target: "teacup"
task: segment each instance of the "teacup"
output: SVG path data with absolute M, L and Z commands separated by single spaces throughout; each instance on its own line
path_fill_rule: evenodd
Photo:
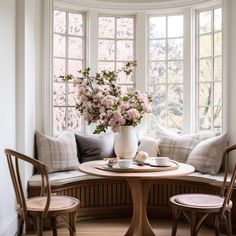
M 169 159 L 170 161 L 169 157 L 157 157 L 155 160 L 157 165 L 162 166 L 164 166 L 169 164 Z
M 132 167 L 132 163 L 133 163 L 132 159 L 120 159 L 119 161 L 118 159 L 118 164 L 120 168 L 131 168 Z

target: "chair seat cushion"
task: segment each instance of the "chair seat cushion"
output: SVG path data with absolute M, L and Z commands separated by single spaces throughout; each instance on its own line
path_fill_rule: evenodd
M 178 203 L 191 206 L 202 207 L 218 207 L 222 206 L 224 199 L 218 196 L 205 194 L 182 194 L 184 195 L 180 195 L 174 199 Z
M 224 200 L 225 199 L 217 195 L 203 194 L 181 194 L 173 197 L 174 202 L 187 206 L 191 207 L 202 208 L 221 208 L 223 204 Z
M 72 197 L 66 196 L 52 196 L 49 208 L 49 211 L 59 211 L 67 209 L 73 208 L 79 205 L 79 200 Z M 47 199 L 47 197 L 34 197 L 26 200 L 27 209 L 30 211 L 34 211 L 38 212 L 39 211 L 43 211 L 45 207 Z

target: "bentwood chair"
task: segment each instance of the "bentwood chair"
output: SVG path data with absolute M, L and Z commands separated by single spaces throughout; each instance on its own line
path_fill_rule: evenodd
M 187 220 L 191 226 L 191 236 L 196 236 L 198 233 L 204 221 L 209 215 L 213 217 L 214 223 L 215 235 L 219 236 L 219 222 L 223 221 L 226 227 L 227 233 L 228 236 L 232 236 L 231 219 L 231 212 L 232 204 L 231 197 L 235 182 L 236 176 L 236 164 L 230 181 L 227 185 L 228 169 L 228 159 L 227 157 L 229 152 L 236 149 L 236 144 L 226 147 L 224 152 L 225 172 L 223 184 L 221 191 L 219 195 L 203 194 L 184 194 L 176 195 L 170 198 L 171 205 L 173 214 L 172 236 L 176 235 L 178 219 L 182 214 Z
M 18 216 L 19 222 L 17 235 L 21 236 L 23 232 L 24 225 L 28 225 L 29 221 L 33 222 L 37 232 L 37 236 L 43 236 L 43 222 L 46 217 L 49 217 L 52 226 L 53 236 L 57 236 L 57 228 L 56 230 L 57 218 L 59 217 L 64 220 L 70 232 L 70 236 L 76 236 L 76 220 L 77 214 L 79 207 L 79 200 L 68 196 L 51 196 L 51 189 L 48 178 L 47 169 L 46 165 L 39 161 L 19 153 L 12 150 L 6 149 L 5 152 L 6 155 L 10 173 L 14 188 L 18 205 Z M 41 193 L 39 197 L 35 197 L 26 199 L 24 193 L 24 189 L 22 184 L 21 179 L 19 164 L 19 160 L 22 160 L 34 166 L 34 167 L 41 176 L 42 183 L 41 188 Z

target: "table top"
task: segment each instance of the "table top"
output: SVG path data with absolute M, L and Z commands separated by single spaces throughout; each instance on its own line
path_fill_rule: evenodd
M 105 161 L 101 160 L 99 161 L 93 161 L 82 163 L 79 167 L 81 171 L 85 173 L 102 177 L 119 178 L 135 178 L 148 179 L 169 178 L 179 176 L 184 176 L 194 172 L 195 168 L 191 165 L 183 163 L 177 163 L 179 164 L 179 168 L 175 170 L 166 171 L 150 172 L 128 173 L 130 172 L 114 172 L 105 170 L 97 169 L 96 166 L 103 165 L 105 165 Z

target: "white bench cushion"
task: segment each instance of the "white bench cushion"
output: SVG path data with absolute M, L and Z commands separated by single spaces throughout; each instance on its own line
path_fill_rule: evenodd
M 68 183 L 93 179 L 100 179 L 104 177 L 92 176 L 94 175 L 89 175 L 78 170 L 71 170 L 73 171 L 68 171 L 49 173 L 48 175 L 51 186 L 60 186 Z M 187 176 L 179 177 L 175 177 L 175 179 L 177 179 L 189 181 L 193 181 L 212 184 L 218 185 L 222 186 L 222 183 L 224 178 L 224 174 L 225 173 L 221 172 L 216 175 L 204 174 L 199 172 L 195 172 Z M 41 186 L 41 175 L 37 174 L 36 174 L 31 177 L 28 181 L 29 186 Z M 230 174 L 227 181 L 229 181 L 231 177 Z
M 216 185 L 222 186 L 222 185 L 224 178 L 224 172 L 220 172 L 215 175 L 200 173 L 202 172 L 195 172 L 186 176 L 180 177 L 177 178 L 177 179 L 189 181 L 194 181 L 202 183 L 206 183 Z M 231 173 L 228 174 L 227 182 L 229 182 L 231 178 Z
M 98 179 L 102 177 L 98 177 L 90 175 L 89 175 L 78 170 L 73 170 L 71 171 L 66 171 L 49 173 L 48 175 L 51 186 L 60 186 L 69 183 L 79 181 L 81 181 L 93 179 Z M 41 176 L 40 174 L 36 174 L 32 176 L 31 176 L 29 180 L 28 181 L 29 186 L 41 186 Z

